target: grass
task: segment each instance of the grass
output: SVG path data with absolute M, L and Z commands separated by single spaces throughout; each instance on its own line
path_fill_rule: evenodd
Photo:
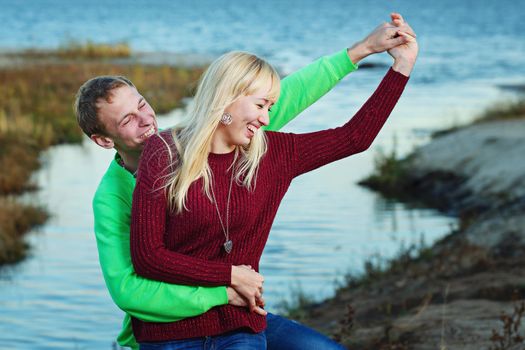
M 184 98 L 191 95 L 196 82 L 202 73 L 203 68 L 182 68 L 164 65 L 140 65 L 128 59 L 124 64 L 120 58 L 132 56 L 129 47 L 124 44 L 112 46 L 91 43 L 79 44 L 69 43 L 54 51 L 28 51 L 18 54 L 23 58 L 32 58 L 22 65 L 8 65 L 0 68 L 0 97 L 0 170 L 0 196 L 18 194 L 36 187 L 30 182 L 32 172 L 40 167 L 39 156 L 42 151 L 53 145 L 64 143 L 77 143 L 82 141 L 83 135 L 77 124 L 73 109 L 75 95 L 80 85 L 90 78 L 100 75 L 124 75 L 131 79 L 159 114 L 167 112 L 181 106 Z M 0 264 L 17 260 L 25 250 L 21 232 L 25 231 L 18 220 L 15 224 L 2 227 L 0 231 Z M 28 210 L 33 214 L 34 207 L 13 204 L 0 207 L 1 215 L 12 212 L 16 208 L 20 211 Z M 41 221 L 28 218 L 29 223 L 39 224 Z M 5 215 L 5 220 L 11 222 L 12 215 Z M 9 56 L 16 57 L 16 53 Z
M 359 182 L 359 184 L 379 191 L 387 197 L 392 197 L 401 196 L 404 188 L 404 181 L 407 169 L 406 171 L 405 163 L 397 157 L 395 150 L 388 154 L 379 151 L 374 158 L 374 172 L 369 176 Z
M 126 58 L 131 57 L 131 49 L 127 43 L 107 44 L 93 43 L 91 40 L 84 43 L 75 41 L 70 41 L 66 44 L 61 46 L 57 51 L 57 55 L 62 58 L 87 58 L 91 59 L 96 58 Z
M 285 299 L 278 303 L 277 307 L 278 313 L 283 315 L 286 317 L 300 322 L 306 318 L 308 314 L 308 309 L 311 305 L 315 304 L 315 300 L 312 296 L 307 294 L 300 285 L 296 285 L 291 287 L 291 295 L 290 299 Z
M 47 220 L 48 216 L 47 212 L 43 209 L 39 207 L 27 205 L 22 205 L 12 198 L 6 197 L 0 197 L 0 265 L 17 262 L 25 257 L 28 247 L 22 238 L 23 235 L 35 226 L 43 224 Z
M 476 124 L 497 121 L 524 119 L 525 117 L 525 97 L 522 97 L 514 101 L 508 101 L 500 102 L 491 107 L 488 108 L 477 116 L 471 124 Z M 433 132 L 431 136 L 435 138 L 443 136 L 459 130 L 466 126 L 454 125 L 453 126 Z
M 345 277 L 345 281 L 339 288 L 356 288 L 362 286 L 369 286 L 384 277 L 399 273 L 404 274 L 409 271 L 414 262 L 429 261 L 433 258 L 433 253 L 432 249 L 425 241 L 422 236 L 419 242 L 407 245 L 401 244 L 398 251 L 393 258 L 389 259 L 383 257 L 379 255 L 372 255 L 365 260 L 364 265 L 364 272 L 361 274 L 346 273 Z
M 17 193 L 29 187 L 27 183 L 29 176 L 38 166 L 38 152 L 56 144 L 82 141 L 82 133 L 77 125 L 72 106 L 75 94 L 81 84 L 91 77 L 99 75 L 125 75 L 131 79 L 145 96 L 158 113 L 164 113 L 180 106 L 183 98 L 191 94 L 190 88 L 202 73 L 202 68 L 180 68 L 169 66 L 148 66 L 136 64 L 118 64 L 94 62 L 73 62 L 66 60 L 59 63 L 48 63 L 0 68 L 0 80 L 9 83 L 0 85 L 0 127 L 0 167 L 7 170 L 0 175 L 0 193 Z
M 489 108 L 482 113 L 475 121 L 477 123 L 495 121 L 500 120 L 525 119 L 525 96 L 515 101 L 507 102 L 502 102 L 495 105 Z
M 132 55 L 132 51 L 128 44 L 124 42 L 113 44 L 107 44 L 95 43 L 91 41 L 81 42 L 73 40 L 72 39 L 55 50 L 39 50 L 31 49 L 21 52 L 10 54 L 10 56 L 20 57 L 26 59 L 50 59 L 55 58 L 81 60 L 82 59 L 102 59 L 125 58 L 130 58 Z
M 76 63 L 65 61 L 64 63 L 44 64 L 0 69 L 0 80 L 10 82 L 0 85 L 0 93 L 3 97 L 0 101 L 0 114 L 4 120 L 3 125 L 35 124 L 28 126 L 33 128 L 46 127 L 50 134 L 51 144 L 80 141 L 82 134 L 76 123 L 72 106 L 75 94 L 81 84 L 90 78 L 99 75 L 124 75 L 131 79 L 140 91 L 144 91 L 145 96 L 158 113 L 166 112 L 180 106 L 183 98 L 189 95 L 191 90 L 187 87 L 197 80 L 201 73 L 202 69 L 186 69 L 168 66 L 147 66 L 135 64 L 122 65 L 118 64 L 92 62 Z M 6 118 L 10 123 L 5 122 Z
M 515 303 L 513 312 L 512 314 L 502 313 L 500 317 L 501 325 L 501 331 L 493 329 L 492 334 L 490 338 L 492 345 L 489 350 L 501 350 L 522 349 L 525 345 L 525 335 L 521 333 L 522 331 L 522 321 L 525 314 L 525 301 Z

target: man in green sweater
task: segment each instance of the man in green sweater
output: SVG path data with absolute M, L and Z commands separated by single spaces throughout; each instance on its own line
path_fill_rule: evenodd
M 249 305 L 230 287 L 206 287 L 169 284 L 140 277 L 134 272 L 130 256 L 129 237 L 132 194 L 135 186 L 135 174 L 145 140 L 158 131 L 154 111 L 129 80 L 121 77 L 97 77 L 86 82 L 79 90 L 75 106 L 79 125 L 92 140 L 102 147 L 109 149 L 116 148 L 117 153 L 100 183 L 93 201 L 96 237 L 100 263 L 105 281 L 113 301 L 126 313 L 118 342 L 122 346 L 138 348 L 131 329 L 130 315 L 148 322 L 171 322 L 199 315 L 216 306 L 228 303 L 239 306 L 251 307 L 254 312 L 266 314 L 261 307 L 264 303 L 261 296 L 258 305 Z M 384 51 L 404 43 L 404 37 L 396 35 L 399 30 L 411 33 L 411 29 L 398 14 L 392 14 L 392 22 L 378 27 L 364 39 L 351 47 L 330 56 L 323 57 L 281 81 L 281 96 L 270 112 L 270 124 L 266 130 L 278 130 L 326 93 L 348 74 L 356 69 L 359 61 L 371 54 Z M 339 346 L 316 332 L 279 316 L 267 314 L 268 328 L 266 332 L 269 349 L 292 349 L 339 348 Z M 240 266 L 232 269 L 232 274 L 241 273 L 250 267 Z

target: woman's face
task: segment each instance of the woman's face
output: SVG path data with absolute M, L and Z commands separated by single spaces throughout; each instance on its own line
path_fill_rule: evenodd
M 262 85 L 263 86 L 252 94 L 241 97 L 225 109 L 225 113 L 229 113 L 232 118 L 232 123 L 228 125 L 224 125 L 220 122 L 216 133 L 219 138 L 226 144 L 224 145 L 232 150 L 235 146 L 242 145 L 248 145 L 253 137 L 261 127 L 269 124 L 269 112 L 275 101 L 269 99 L 268 94 L 272 86 L 270 78 L 267 83 Z

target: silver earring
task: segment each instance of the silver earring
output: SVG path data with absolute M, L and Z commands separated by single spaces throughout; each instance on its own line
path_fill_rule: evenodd
M 220 122 L 224 125 L 230 125 L 232 122 L 232 118 L 231 114 L 227 113 L 224 113 L 221 117 Z

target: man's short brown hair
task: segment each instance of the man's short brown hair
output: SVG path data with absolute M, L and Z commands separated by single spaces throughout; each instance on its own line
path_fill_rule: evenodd
M 87 81 L 80 87 L 77 93 L 74 107 L 78 123 L 83 132 L 90 137 L 94 134 L 98 134 L 105 135 L 105 127 L 98 117 L 98 111 L 97 102 L 100 98 L 110 103 L 111 91 L 122 86 L 126 86 L 135 87 L 131 81 L 125 77 L 121 76 L 98 76 Z

